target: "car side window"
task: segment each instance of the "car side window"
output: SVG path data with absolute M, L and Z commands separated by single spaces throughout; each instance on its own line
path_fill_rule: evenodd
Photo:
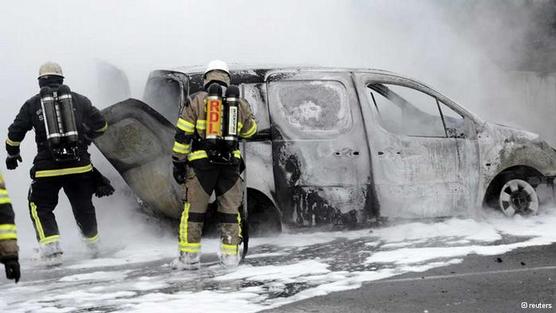
M 369 84 L 368 88 L 370 100 L 378 112 L 381 125 L 387 130 L 394 133 L 410 136 L 423 137 L 446 137 L 446 133 L 443 122 L 442 116 L 436 98 L 417 90 L 402 86 L 390 84 Z
M 282 81 L 274 82 L 269 85 L 269 97 L 271 100 L 273 119 L 280 124 L 285 124 L 299 132 L 306 134 L 314 133 L 330 135 L 338 134 L 343 132 L 351 127 L 352 122 L 346 87 L 341 82 L 337 81 L 299 80 L 301 81 Z
M 270 128 L 268 108 L 265 101 L 266 97 L 266 84 L 262 83 L 257 83 L 255 84 L 243 84 L 240 86 L 242 91 L 242 96 L 250 105 L 252 111 L 255 116 L 257 123 L 259 131 Z
M 145 91 L 144 98 L 145 102 L 154 108 L 167 119 L 172 123 L 176 122 L 181 106 L 181 87 L 178 81 L 170 78 L 157 77 L 148 81 Z
M 465 138 L 465 130 L 464 117 L 460 114 L 455 111 L 439 100 L 439 105 L 444 118 L 447 136 L 451 138 Z

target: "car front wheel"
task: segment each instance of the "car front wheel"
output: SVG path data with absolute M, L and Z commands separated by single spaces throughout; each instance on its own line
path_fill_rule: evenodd
M 511 179 L 506 182 L 501 189 L 498 202 L 500 210 L 506 215 L 510 217 L 519 214 L 525 215 L 534 214 L 538 211 L 539 205 L 539 199 L 536 191 L 534 187 L 526 181 L 521 179 Z

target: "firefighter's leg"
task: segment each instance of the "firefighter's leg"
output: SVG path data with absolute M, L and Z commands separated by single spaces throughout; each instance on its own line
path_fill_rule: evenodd
M 41 246 L 41 249 L 48 245 L 54 244 L 59 247 L 58 242 L 60 237 L 57 223 L 53 212 L 58 202 L 58 193 L 61 187 L 60 181 L 56 178 L 45 178 L 43 179 L 36 179 L 31 184 L 28 197 L 30 214 L 36 233 L 37 239 Z
M 207 209 L 209 199 L 215 184 L 218 172 L 214 170 L 201 170 L 195 169 L 189 166 L 187 172 L 186 189 L 186 193 L 183 210 L 181 216 L 179 230 L 179 246 L 180 252 L 189 253 L 200 253 L 200 245 L 205 214 Z
M 95 190 L 95 184 L 91 173 L 80 174 L 68 175 L 63 185 L 64 190 L 70 202 L 75 220 L 87 244 L 95 244 L 98 240 L 98 232 L 95 208 L 92 202 L 92 197 Z
M 216 193 L 218 208 L 218 213 L 220 221 L 221 247 L 221 255 L 226 256 L 232 256 L 233 263 L 239 262 L 238 247 L 241 240 L 241 232 L 240 225 L 241 219 L 239 211 L 242 201 L 243 194 L 242 189 L 242 182 L 240 178 L 238 167 L 227 167 L 222 169 L 215 189 Z M 236 264 L 228 264 L 231 265 L 238 265 Z

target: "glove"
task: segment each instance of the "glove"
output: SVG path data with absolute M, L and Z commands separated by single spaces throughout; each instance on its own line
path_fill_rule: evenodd
M 185 183 L 187 175 L 187 167 L 186 162 L 183 162 L 173 161 L 173 175 L 176 182 L 181 185 Z
M 18 256 L 12 257 L 1 260 L 5 267 L 6 278 L 15 280 L 16 284 L 19 280 L 21 275 L 20 270 L 20 265 L 18 261 L 18 257 L 16 257 Z
M 12 170 L 16 169 L 18 166 L 19 165 L 18 162 L 22 162 L 22 157 L 19 155 L 12 156 L 8 155 L 8 156 L 6 159 L 6 165 L 7 169 Z
M 92 131 L 88 125 L 84 123 L 81 124 L 84 130 L 82 133 L 84 137 L 87 141 L 92 142 L 94 138 L 90 135 L 92 135 Z
M 113 194 L 115 190 L 111 184 L 110 180 L 108 179 L 99 172 L 97 168 L 93 168 L 93 174 L 95 185 L 95 193 L 94 193 L 96 197 L 101 198 L 99 197 L 109 196 Z

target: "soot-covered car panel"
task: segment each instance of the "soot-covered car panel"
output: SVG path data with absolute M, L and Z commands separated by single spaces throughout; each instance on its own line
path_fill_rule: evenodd
M 246 162 L 247 198 L 251 223 L 267 229 L 279 229 L 282 223 L 303 226 L 363 224 L 376 217 L 433 217 L 471 214 L 484 203 L 501 208 L 506 214 L 520 211 L 535 210 L 533 200 L 538 199 L 535 188 L 541 184 L 551 184 L 556 174 L 556 151 L 532 134 L 487 123 L 431 88 L 417 81 L 384 71 L 298 67 L 292 68 L 253 67 L 232 70 L 232 83 L 240 86 L 243 95 L 251 105 L 259 124 L 259 133 L 243 145 Z M 185 97 L 202 88 L 202 74 L 198 68 L 153 71 L 148 80 L 141 110 L 137 110 L 138 100 L 130 99 L 104 110 L 112 126 L 107 135 L 95 142 L 140 198 L 153 210 L 175 218 L 179 216 L 182 189 L 171 178 L 170 148 L 173 126 Z M 134 163 L 127 162 L 115 142 L 127 143 L 129 134 L 158 139 L 149 141 L 149 158 L 134 158 Z M 125 149 L 129 155 L 145 152 L 140 143 Z

